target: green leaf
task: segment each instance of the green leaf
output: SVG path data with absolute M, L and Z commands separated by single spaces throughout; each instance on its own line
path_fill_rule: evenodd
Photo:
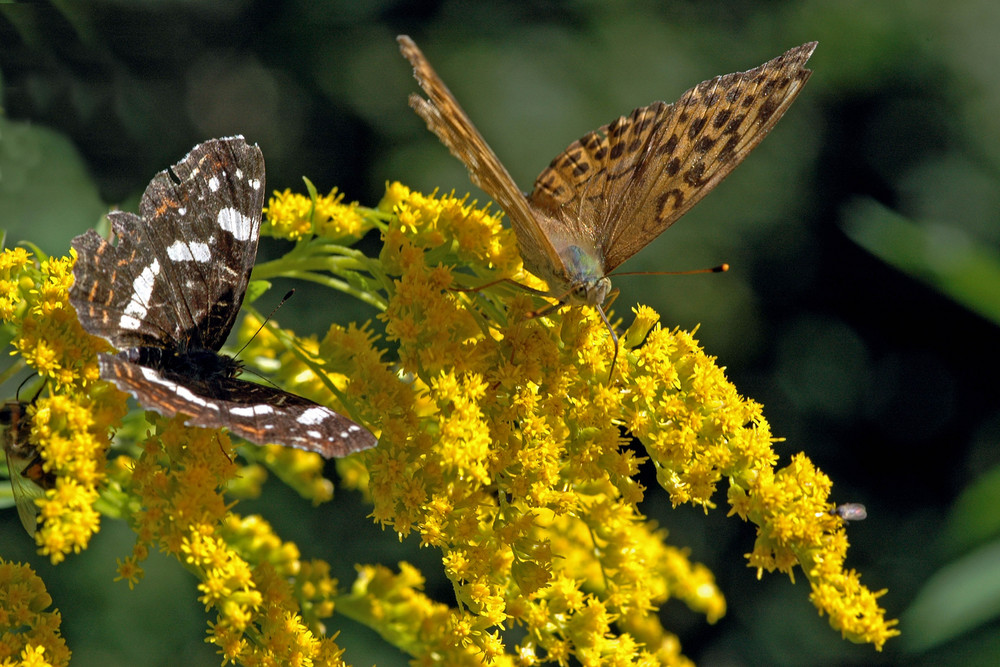
M 994 620 L 1000 615 L 1000 541 L 995 541 L 943 567 L 929 579 L 910 607 L 902 616 L 903 638 L 908 650 L 915 652 L 926 651 Z
M 66 137 L 41 126 L 11 121 L 0 116 L 0 218 L 8 231 L 6 244 L 15 245 L 28 238 L 48 252 L 63 254 L 71 237 L 94 224 L 107 210 L 77 150 Z
M 244 299 L 244 305 L 248 305 L 253 303 L 271 288 L 272 284 L 270 281 L 264 280 L 251 280 L 248 285 Z
M 932 286 L 967 308 L 1000 324 L 1000 254 L 989 245 L 970 238 L 958 228 L 936 223 L 916 223 L 871 200 L 855 201 L 844 214 L 844 227 L 847 234 L 856 242 L 888 263 Z

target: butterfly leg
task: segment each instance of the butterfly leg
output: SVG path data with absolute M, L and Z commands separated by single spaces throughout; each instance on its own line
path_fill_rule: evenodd
M 548 305 L 538 310 L 530 312 L 526 314 L 526 319 L 533 319 L 539 317 L 543 317 L 548 315 L 567 303 L 563 301 L 556 302 L 558 303 Z
M 223 454 L 229 461 L 231 463 L 235 463 L 235 459 L 226 451 L 221 440 L 221 438 L 217 432 L 216 434 L 216 439 L 220 450 Z
M 546 297 L 548 293 L 534 288 L 509 278 L 502 278 L 474 287 L 467 288 L 453 287 L 448 288 L 450 291 L 470 293 L 478 292 L 493 286 L 503 283 L 507 283 L 530 293 Z
M 614 346 L 614 350 L 612 362 L 609 373 L 608 382 L 612 378 L 619 350 L 619 337 L 606 315 L 604 308 L 600 305 L 594 305 L 611 336 Z M 540 310 L 527 314 L 528 319 L 547 315 L 566 303 L 561 301 L 548 306 Z M 617 296 L 617 289 L 613 294 L 612 299 Z

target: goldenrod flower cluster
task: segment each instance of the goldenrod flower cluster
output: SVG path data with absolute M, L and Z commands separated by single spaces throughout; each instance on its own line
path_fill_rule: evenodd
M 262 232 L 276 237 L 296 241 L 315 235 L 323 238 L 335 240 L 354 240 L 360 237 L 373 226 L 371 219 L 359 213 L 359 203 L 343 204 L 344 195 L 335 188 L 326 196 L 317 196 L 311 183 L 307 182 L 312 192 L 310 196 L 294 193 L 290 190 L 275 194 L 269 202 L 265 211 L 267 215 L 266 222 Z
M 132 473 L 122 484 L 137 507 L 128 518 L 138 537 L 133 556 L 119 563 L 119 577 L 133 586 L 142 578 L 141 564 L 153 544 L 176 558 L 198 578 L 199 601 L 218 615 L 211 626 L 208 640 L 217 645 L 225 662 L 248 664 L 336 664 L 339 651 L 331 639 L 320 635 L 321 619 L 331 615 L 336 582 L 330 580 L 327 565 L 302 563 L 296 546 L 277 538 L 266 521 L 257 516 L 242 517 L 231 511 L 219 489 L 240 473 L 229 437 L 216 431 L 185 427 L 179 417 L 163 425 L 143 443 L 143 454 L 132 463 Z M 293 456 L 315 458 L 303 451 Z
M 16 351 L 46 382 L 48 393 L 27 409 L 32 423 L 30 442 L 37 447 L 45 472 L 55 475 L 55 486 L 37 501 L 41 524 L 35 536 L 41 553 L 49 556 L 53 563 L 60 563 L 67 554 L 85 549 L 92 535 L 99 529 L 99 515 L 93 508 L 104 480 L 109 427 L 125 414 L 124 395 L 99 380 L 96 354 L 107 349 L 107 344 L 83 331 L 68 300 L 68 290 L 72 282 L 73 258 L 49 258 L 36 265 L 23 249 L 17 248 L 0 253 L 0 315 L 13 330 L 13 345 Z
M 44 667 L 68 664 L 71 654 L 59 632 L 61 619 L 58 611 L 44 611 L 52 605 L 52 599 L 46 590 L 43 582 L 27 565 L 11 563 L 0 557 L 0 667 L 19 665 L 34 667 Z
M 368 626 L 422 664 L 687 665 L 678 640 L 660 621 L 656 610 L 673 597 L 714 623 L 727 609 L 711 573 L 641 514 L 640 466 L 651 466 L 674 504 L 689 503 L 711 511 L 720 484 L 726 489 L 730 513 L 757 526 L 757 541 L 747 560 L 758 572 L 801 568 L 812 589 L 811 600 L 845 638 L 880 647 L 897 632 L 855 572 L 843 570 L 847 544 L 843 520 L 831 513 L 830 480 L 800 454 L 779 468 L 769 426 L 757 403 L 742 397 L 688 332 L 663 328 L 648 307 L 637 308 L 612 372 L 614 345 L 599 315 L 587 307 L 567 307 L 536 317 L 544 301 L 504 281 L 545 287 L 522 269 L 514 238 L 495 214 L 463 198 L 421 194 L 393 182 L 376 210 L 342 203 L 342 195 L 278 193 L 268 204 L 269 233 L 297 242 L 285 257 L 256 267 L 255 278 L 299 277 L 354 295 L 378 309 L 385 339 L 370 324 L 331 327 L 319 340 L 303 339 L 271 322 L 242 353 L 247 364 L 267 370 L 286 388 L 352 414 L 380 435 L 377 448 L 337 462 L 343 484 L 366 493 L 374 521 L 437 552 L 456 595 L 452 605 L 431 600 L 423 591 L 424 575 L 409 564 L 357 564 L 358 577 L 349 591 L 340 590 L 323 561 L 303 562 L 295 545 L 279 539 L 261 517 L 240 517 L 223 494 L 253 496 L 269 470 L 317 503 L 332 494 L 316 454 L 277 448 L 242 448 L 240 459 L 225 433 L 184 427 L 181 420 L 160 420 L 103 468 L 106 429 L 124 413 L 125 398 L 95 377 L 94 354 L 105 347 L 81 332 L 64 297 L 72 259 L 52 260 L 35 269 L 24 251 L 7 251 L 0 265 L 0 314 L 21 328 L 18 351 L 52 383 L 51 396 L 38 401 L 33 432 L 57 475 L 89 480 L 115 516 L 126 518 L 138 536 L 134 554 L 119 564 L 119 578 L 136 586 L 151 546 L 171 554 L 198 578 L 198 599 L 216 614 L 208 635 L 225 661 L 243 664 L 339 664 L 341 651 L 324 633 L 323 619 L 338 611 Z M 54 558 L 86 543 L 63 526 L 67 520 L 96 527 L 92 496 L 77 495 L 77 503 L 43 506 L 39 545 Z M 377 259 L 343 245 L 378 228 L 385 243 Z M 248 338 L 261 319 L 248 316 L 240 335 Z M 64 472 L 80 457 L 91 462 L 85 471 Z M 54 503 L 59 486 L 44 501 Z
M 775 565 L 790 573 L 794 563 L 806 566 L 816 604 L 848 638 L 881 646 L 894 632 L 866 588 L 849 586 L 839 568 L 847 548 L 843 522 L 830 515 L 829 480 L 796 458 L 792 468 L 776 470 L 771 432 L 758 404 L 743 398 L 688 333 L 662 329 L 649 309 L 639 309 L 609 383 L 612 342 L 598 315 L 588 308 L 569 308 L 552 317 L 529 317 L 537 305 L 525 296 L 513 296 L 502 309 L 496 295 L 455 291 L 458 271 L 526 282 L 498 220 L 454 197 L 427 197 L 393 183 L 380 209 L 392 212 L 380 264 L 394 279 L 383 318 L 389 340 L 399 345 L 398 362 L 387 362 L 367 330 L 331 328 L 320 354 L 333 359 L 341 348 L 363 416 L 381 429 L 380 445 L 365 457 L 375 519 L 404 536 L 416 530 L 423 545 L 439 549 L 458 598 L 451 622 L 426 625 L 443 633 L 429 644 L 479 651 L 486 660 L 506 655 L 533 656 L 525 664 L 574 658 L 588 665 L 646 659 L 677 643 L 648 612 L 676 596 L 714 621 L 726 608 L 707 571 L 664 544 L 664 535 L 642 517 L 638 505 L 645 492 L 636 480 L 638 468 L 648 458 L 675 504 L 690 503 L 709 508 L 719 483 L 726 482 L 768 513 L 740 514 L 757 524 L 762 535 L 773 536 L 776 521 L 803 527 L 796 533 L 759 541 L 751 564 L 757 568 L 760 553 L 795 553 L 801 558 Z M 775 495 L 775 480 L 787 480 L 794 469 L 798 496 Z M 500 628 L 521 625 L 525 638 L 515 647 L 505 645 Z M 831 586 L 850 594 L 837 597 L 819 594 Z

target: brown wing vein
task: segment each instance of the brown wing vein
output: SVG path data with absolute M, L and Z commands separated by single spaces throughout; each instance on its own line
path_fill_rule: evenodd
M 473 183 L 498 202 L 508 216 L 517 236 L 522 257 L 529 268 L 559 265 L 560 261 L 554 248 L 541 229 L 524 195 L 438 75 L 413 41 L 404 34 L 397 38 L 401 52 L 414 68 L 414 75 L 429 100 L 414 94 L 409 97 L 410 105 L 424 120 L 428 127 L 466 167 Z
M 629 181 L 633 191 L 615 196 L 609 192 L 609 204 L 622 200 L 629 202 L 629 209 L 606 212 L 608 221 L 597 225 L 605 231 L 606 270 L 611 271 L 642 248 L 683 215 L 730 173 L 769 132 L 795 99 L 811 73 L 803 67 L 817 45 L 813 42 L 796 48 L 748 72 L 725 75 L 702 83 L 687 92 L 675 106 L 679 109 L 668 117 L 669 133 L 663 131 L 656 150 L 648 154 L 657 177 L 643 181 Z M 666 159 L 667 152 L 661 153 L 657 150 L 674 136 L 679 138 L 674 158 Z M 685 108 L 692 108 L 703 113 L 684 113 Z
M 811 72 L 802 68 L 817 45 L 809 42 L 754 69 L 712 78 L 690 89 L 674 104 L 657 103 L 639 108 L 573 143 L 540 174 L 529 200 L 532 205 L 552 218 L 548 225 L 564 227 L 549 233 L 589 235 L 603 254 L 605 271 L 610 272 L 674 223 L 737 166 L 764 137 L 792 103 Z

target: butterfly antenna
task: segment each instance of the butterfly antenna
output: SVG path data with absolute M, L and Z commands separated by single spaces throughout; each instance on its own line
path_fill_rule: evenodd
M 688 275 L 710 273 L 718 273 L 727 272 L 730 267 L 728 263 L 724 263 L 714 267 L 682 271 L 654 271 L 632 272 L 624 272 L 614 273 L 613 276 L 648 275 Z
M 245 344 L 237 352 L 232 358 L 237 358 L 261 331 L 267 324 L 277 311 L 279 309 L 293 296 L 295 289 L 290 289 L 284 296 L 278 304 L 271 311 L 259 327 Z

